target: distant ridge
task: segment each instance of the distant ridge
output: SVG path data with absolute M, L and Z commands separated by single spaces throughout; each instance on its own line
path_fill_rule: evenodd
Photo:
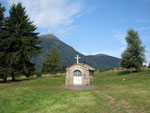
M 43 42 L 39 45 L 44 48 L 42 48 L 42 53 L 35 58 L 32 59 L 32 62 L 36 63 L 36 71 L 41 71 L 43 62 L 45 60 L 47 52 L 49 52 L 49 51 L 52 46 L 56 46 L 59 50 L 61 54 L 62 62 L 62 66 L 66 66 L 67 67 L 77 62 L 76 61 L 74 58 L 77 54 L 81 57 L 80 62 L 81 63 L 86 63 L 91 66 L 97 69 L 97 68 L 112 67 L 118 67 L 118 65 L 120 61 L 120 59 L 115 57 L 110 56 L 105 54 L 101 54 L 91 55 L 86 56 L 80 53 L 70 46 L 61 41 L 61 40 L 52 34 L 46 34 L 48 35 L 43 35 L 39 36 L 39 40 L 40 40 Z

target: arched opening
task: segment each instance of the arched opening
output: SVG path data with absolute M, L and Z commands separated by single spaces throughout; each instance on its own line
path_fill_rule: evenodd
M 79 70 L 75 70 L 73 73 L 73 83 L 77 85 L 83 84 L 82 83 L 82 72 Z
M 74 76 L 82 76 L 82 72 L 79 70 L 75 70 L 73 73 Z

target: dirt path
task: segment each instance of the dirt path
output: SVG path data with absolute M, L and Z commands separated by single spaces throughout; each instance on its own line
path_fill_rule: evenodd
M 108 99 L 109 99 L 108 105 L 112 107 L 113 108 L 113 112 L 119 112 L 118 107 L 117 109 L 117 105 L 120 105 L 123 109 L 124 107 L 124 110 L 128 113 L 134 113 L 133 110 L 132 110 L 128 107 L 131 107 L 128 105 L 130 105 L 127 101 L 123 100 L 122 100 L 118 102 L 114 99 L 116 98 L 113 98 L 113 97 L 101 92 L 97 91 L 95 91 L 95 92 L 104 96 Z

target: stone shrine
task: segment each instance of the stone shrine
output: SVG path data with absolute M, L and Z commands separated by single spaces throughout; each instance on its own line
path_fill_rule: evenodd
M 90 85 L 90 84 L 93 80 L 94 73 L 95 69 L 92 67 L 84 63 L 79 63 L 80 56 L 79 58 L 78 54 L 77 57 L 74 58 L 77 60 L 77 63 L 72 65 L 73 66 L 71 66 L 67 68 L 66 69 L 66 78 L 65 85 Z

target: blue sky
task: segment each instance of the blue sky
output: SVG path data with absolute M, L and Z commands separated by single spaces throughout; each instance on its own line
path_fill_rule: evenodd
M 30 19 L 34 21 L 38 28 L 37 30 L 41 35 L 43 34 L 52 33 L 66 43 L 85 55 L 102 53 L 107 54 L 113 56 L 120 57 L 121 54 L 126 47 L 125 37 L 128 29 L 133 29 L 138 31 L 140 37 L 143 43 L 146 47 L 146 58 L 147 62 L 150 62 L 150 6 L 150 0 L 31 0 L 1 0 L 3 5 L 7 8 L 6 16 L 8 14 L 8 10 L 12 3 L 16 3 L 20 1 L 26 8 L 27 14 L 29 15 Z

